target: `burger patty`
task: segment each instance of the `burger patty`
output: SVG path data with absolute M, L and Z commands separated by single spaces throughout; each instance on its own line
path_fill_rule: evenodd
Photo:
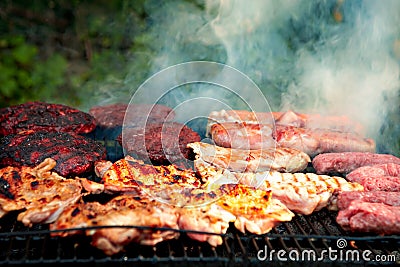
M 161 165 L 167 165 L 173 163 L 183 163 L 190 158 L 192 152 L 190 148 L 187 148 L 187 144 L 194 142 L 199 142 L 201 138 L 197 133 L 187 126 L 177 122 L 168 122 L 164 123 L 153 123 L 146 125 L 146 129 L 138 128 L 125 129 L 124 143 L 123 144 L 121 134 L 118 139 L 128 153 L 146 162 L 150 161 L 154 164 Z
M 94 117 L 89 114 L 68 106 L 60 104 L 53 104 L 42 102 L 28 102 L 23 104 L 22 104 L 0 109 L 0 135 L 14 134 L 23 131 L 31 130 L 36 131 L 68 132 L 81 133 L 88 133 L 94 130 L 96 126 Z
M 25 166 L 35 166 L 47 158 L 51 158 L 56 161 L 56 165 L 54 171 L 60 175 L 66 177 L 71 177 L 83 175 L 94 170 L 94 163 L 98 160 L 105 159 L 106 155 L 106 150 L 102 145 L 89 138 L 73 133 L 36 131 L 31 131 L 18 134 L 7 135 L 0 140 L 0 167 L 12 166 L 16 167 Z
M 169 107 L 163 105 L 157 104 L 153 105 L 147 104 L 130 104 L 129 112 L 132 117 L 136 120 L 131 122 L 133 127 L 138 123 L 144 124 L 146 120 L 150 122 L 161 122 L 168 119 L 169 120 L 173 119 L 174 115 L 173 110 Z M 123 125 L 126 110 L 128 109 L 128 104 L 120 103 L 111 104 L 102 106 L 95 106 L 90 109 L 89 112 L 96 119 L 97 125 L 107 128 L 112 127 L 119 127 Z M 148 114 L 144 114 L 146 113 L 142 110 L 150 110 L 152 111 Z

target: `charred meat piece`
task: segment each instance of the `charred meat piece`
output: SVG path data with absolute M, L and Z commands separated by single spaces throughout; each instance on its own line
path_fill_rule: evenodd
M 400 158 L 393 155 L 387 154 L 381 154 L 366 152 L 343 152 L 341 153 L 326 153 L 318 155 L 313 158 L 312 162 L 313 166 L 317 173 L 321 174 L 334 173 L 339 173 L 346 174 L 360 167 L 373 165 L 380 164 L 391 163 L 400 164 Z
M 347 192 L 342 192 L 338 195 L 337 202 L 338 209 L 341 210 L 348 208 L 351 204 L 352 201 L 358 201 L 372 203 L 381 203 L 392 206 L 400 206 L 400 192 L 373 191 L 345 191 Z
M 89 114 L 73 108 L 60 104 L 53 104 L 41 102 L 29 102 L 27 103 L 0 109 L 0 135 L 4 135 L 15 134 L 20 132 L 29 130 L 38 131 L 67 132 L 72 132 L 80 134 L 92 132 L 95 128 L 95 119 Z
M 187 126 L 176 122 L 167 122 L 165 123 L 155 123 L 147 124 L 145 128 L 127 128 L 123 133 L 123 139 L 119 138 L 123 146 L 128 154 L 149 163 L 150 162 L 157 165 L 180 164 L 185 166 L 188 159 L 190 159 L 190 149 L 186 147 L 188 143 L 200 141 L 200 136 L 194 131 Z
M 389 163 L 387 164 L 380 164 L 369 166 L 360 167 L 349 173 L 346 177 L 347 180 L 355 182 L 362 184 L 367 191 L 385 191 L 400 192 L 400 164 Z
M 106 152 L 103 146 L 89 138 L 72 133 L 36 131 L 38 132 L 26 132 L 18 134 L 8 135 L 4 137 L 0 140 L 0 166 L 13 166 L 17 167 L 22 166 L 35 166 L 47 158 L 53 158 L 57 163 L 53 171 L 64 177 L 71 177 L 83 175 L 94 170 L 94 163 L 98 160 L 105 159 Z
M 188 147 L 192 148 L 196 156 L 209 163 L 218 167 L 228 169 L 237 172 L 260 172 L 267 171 L 296 172 L 303 171 L 311 160 L 308 155 L 300 151 L 288 148 L 273 148 L 257 150 L 250 150 L 234 149 L 217 146 L 201 142 L 189 143 Z
M 343 229 L 358 232 L 373 232 L 381 235 L 398 234 L 400 233 L 400 207 L 388 205 L 384 203 L 376 203 L 366 202 L 362 200 L 353 200 L 346 209 L 340 210 L 336 219 L 338 223 Z
M 133 196 L 128 194 L 116 197 L 105 204 L 101 204 L 96 202 L 80 203 L 71 206 L 63 212 L 58 220 L 50 226 L 50 230 L 66 230 L 52 233 L 56 235 L 64 236 L 84 233 L 92 238 L 92 245 L 103 251 L 106 255 L 113 255 L 123 250 L 124 246 L 132 242 L 136 242 L 145 245 L 154 245 L 164 240 L 172 239 L 178 237 L 179 233 L 173 229 L 178 229 L 178 216 L 177 209 L 171 206 L 148 198 L 144 196 Z M 80 227 L 90 227 L 87 229 L 68 231 L 71 228 L 78 228 Z M 158 230 L 154 228 L 169 228 L 172 230 Z M 89 228 L 95 226 L 100 228 Z
M 225 147 L 245 149 L 258 149 L 269 148 L 277 146 L 295 149 L 305 152 L 310 156 L 314 156 L 321 153 L 334 152 L 375 152 L 375 143 L 372 139 L 364 138 L 354 133 L 334 131 L 325 129 L 311 129 L 280 125 L 268 125 L 226 122 L 211 125 L 211 135 L 213 140 L 217 145 Z
M 147 104 L 130 104 L 129 112 L 131 117 L 134 118 L 129 125 L 134 126 L 139 122 L 144 125 L 144 122 L 158 122 L 169 121 L 174 118 L 174 111 L 170 108 L 166 106 L 158 104 L 153 105 Z M 96 120 L 98 126 L 107 128 L 114 127 L 120 127 L 123 125 L 125 114 L 128 108 L 128 104 L 122 103 L 117 103 L 113 104 L 99 106 L 95 106 L 90 109 L 89 112 Z
M 53 160 L 48 158 L 34 168 L 30 167 L 6 167 L 0 170 L 0 217 L 8 212 L 16 210 L 22 211 L 18 216 L 18 220 L 28 226 L 38 223 L 48 223 L 53 222 L 66 207 L 78 201 L 81 197 L 81 192 L 82 186 L 78 180 L 66 179 L 51 171 L 57 163 Z

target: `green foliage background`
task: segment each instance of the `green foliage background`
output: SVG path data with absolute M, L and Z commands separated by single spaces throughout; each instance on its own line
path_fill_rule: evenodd
M 126 61 L 130 60 L 142 68 L 139 79 L 144 79 L 147 74 L 146 63 L 150 48 L 142 43 L 147 40 L 144 32 L 146 25 L 142 0 L 136 1 L 117 0 L 109 1 L 69 1 L 65 0 L 57 1 L 12 1 L 8 0 L 0 3 L 0 85 L 0 107 L 4 107 L 34 100 L 62 103 L 77 107 L 83 106 L 90 96 L 95 95 L 99 89 L 97 84 L 118 84 L 134 66 L 130 63 L 129 70 Z

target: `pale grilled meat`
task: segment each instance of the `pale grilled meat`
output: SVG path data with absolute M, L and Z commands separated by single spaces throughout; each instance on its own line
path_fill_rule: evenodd
M 48 158 L 35 167 L 6 167 L 0 170 L 0 217 L 10 211 L 18 210 L 23 211 L 19 214 L 17 219 L 27 226 L 38 223 L 48 223 L 53 222 L 66 207 L 78 201 L 81 197 L 81 192 L 82 186 L 78 180 L 67 179 L 58 175 L 57 173 L 51 171 L 57 163 L 53 160 Z
M 310 161 L 310 157 L 303 152 L 294 149 L 286 148 L 275 148 L 255 150 L 234 149 L 222 147 L 201 142 L 189 143 L 188 147 L 192 148 L 196 156 L 209 163 L 218 167 L 228 169 L 237 172 L 260 172 L 267 171 L 296 172 L 303 171 L 308 165 Z
M 345 191 L 362 191 L 363 187 L 357 183 L 352 183 L 347 181 L 341 177 L 322 175 L 318 175 L 311 173 L 282 173 L 276 172 L 242 173 L 234 172 L 224 169 L 218 168 L 199 159 L 195 161 L 195 168 L 203 174 L 203 178 L 208 180 L 209 184 L 232 183 L 239 183 L 254 187 L 263 190 L 272 191 L 274 198 L 279 200 L 291 210 L 301 214 L 307 215 L 324 207 L 332 209 L 336 209 L 336 196 L 338 192 Z

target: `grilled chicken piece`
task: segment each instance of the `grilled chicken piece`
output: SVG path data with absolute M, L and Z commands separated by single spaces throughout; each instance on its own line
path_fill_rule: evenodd
M 213 140 L 217 145 L 230 148 L 251 149 L 261 149 L 279 147 L 285 147 L 299 150 L 305 152 L 310 156 L 314 156 L 321 153 L 334 152 L 375 152 L 375 143 L 372 139 L 364 138 L 357 134 L 348 132 L 342 132 L 324 129 L 309 129 L 292 126 L 278 125 L 238 123 L 230 122 L 213 124 L 210 131 Z
M 57 162 L 52 159 L 48 158 L 35 167 L 6 167 L 0 170 L 0 217 L 9 212 L 15 210 L 23 211 L 18 215 L 17 219 L 27 226 L 37 223 L 48 223 L 53 222 L 66 207 L 78 201 L 81 197 L 82 186 L 78 180 L 68 179 L 62 177 L 56 173 L 51 171 L 55 166 Z
M 200 142 L 196 142 L 188 144 L 188 147 L 192 148 L 196 156 L 209 163 L 218 167 L 228 169 L 237 172 L 260 172 L 272 170 L 274 171 L 289 172 L 296 172 L 303 171 L 311 160 L 309 156 L 303 152 L 288 148 L 265 149 L 259 150 L 253 150 L 231 149 Z
M 144 245 L 154 245 L 164 240 L 176 238 L 179 236 L 178 227 L 178 210 L 166 204 L 150 199 L 145 196 L 133 196 L 128 194 L 115 197 L 115 198 L 103 205 L 97 202 L 81 203 L 73 205 L 64 211 L 58 220 L 49 226 L 51 230 L 59 230 L 51 234 L 55 235 L 64 236 L 86 233 L 85 234 L 92 237 L 92 245 L 98 248 L 108 255 L 113 255 L 123 250 L 124 246 L 132 242 L 137 242 Z M 170 228 L 170 231 L 153 229 L 151 228 Z M 78 230 L 68 231 L 68 229 L 86 227 Z
M 362 191 L 363 187 L 357 183 L 353 183 L 347 182 L 344 178 L 324 175 L 318 175 L 311 173 L 283 173 L 275 172 L 243 173 L 233 172 L 215 167 L 200 159 L 195 161 L 196 168 L 204 179 L 217 177 L 213 180 L 209 180 L 209 187 L 217 186 L 214 184 L 227 183 L 241 183 L 261 190 L 272 191 L 274 198 L 279 200 L 291 210 L 298 213 L 307 215 L 324 207 L 332 209 L 337 209 L 336 204 L 336 197 L 338 192 L 345 191 Z
M 156 186 L 163 188 L 174 184 L 178 184 L 183 187 L 195 188 L 200 186 L 200 180 L 196 177 L 196 173 L 190 169 L 181 169 L 174 165 L 160 166 L 156 166 L 144 164 L 143 161 L 137 160 L 130 156 L 126 156 L 125 158 L 117 161 L 110 165 L 104 162 L 100 162 L 100 164 L 95 166 L 97 173 L 102 174 L 101 183 L 96 183 L 85 179 L 81 179 L 83 186 L 87 191 L 97 193 L 104 192 L 140 192 L 141 189 L 152 188 Z M 107 170 L 102 169 L 102 167 L 106 168 Z
M 247 231 L 256 234 L 264 234 L 270 231 L 274 227 L 282 222 L 289 221 L 294 217 L 294 214 L 283 204 L 277 199 L 271 191 L 265 190 L 259 190 L 251 187 L 239 184 L 235 185 L 222 185 L 221 189 L 226 191 L 218 201 L 217 205 L 235 215 L 236 217 L 234 224 L 237 229 L 244 233 Z

